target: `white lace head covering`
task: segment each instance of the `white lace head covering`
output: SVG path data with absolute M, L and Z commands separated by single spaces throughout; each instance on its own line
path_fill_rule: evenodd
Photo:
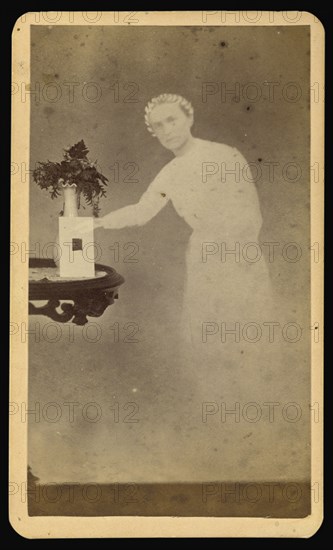
M 179 104 L 179 106 L 187 116 L 193 116 L 193 108 L 190 102 L 180 95 L 167 93 L 165 93 L 151 99 L 145 108 L 145 123 L 149 132 L 156 138 L 156 136 L 152 127 L 150 123 L 150 115 L 154 108 L 158 105 L 166 103 L 175 103 Z

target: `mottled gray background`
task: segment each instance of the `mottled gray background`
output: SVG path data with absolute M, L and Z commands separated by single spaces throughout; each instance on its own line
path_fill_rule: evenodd
M 304 329 L 301 341 L 290 346 L 277 374 L 278 384 L 267 379 L 261 392 L 262 401 L 300 402 L 304 414 L 298 423 L 274 422 L 223 424 L 214 418 L 209 425 L 201 423 L 201 405 L 190 368 L 181 366 L 181 344 L 176 337 L 184 279 L 184 255 L 190 230 L 169 205 L 145 227 L 95 233 L 103 256 L 98 260 L 116 268 L 126 279 L 118 301 L 98 320 L 103 337 L 95 345 L 84 340 L 81 329 L 76 327 L 74 342 L 70 342 L 65 329 L 59 343 L 30 338 L 29 393 L 31 403 L 98 402 L 103 409 L 103 418 L 95 424 L 81 418 L 70 424 L 64 410 L 60 422 L 30 422 L 29 459 L 34 473 L 44 481 L 136 481 L 229 479 L 307 479 L 309 475 L 309 420 L 306 412 L 310 401 L 309 324 L 310 282 L 309 231 L 310 183 L 309 160 L 309 31 L 307 27 L 64 27 L 40 26 L 31 28 L 31 90 L 36 90 L 31 103 L 31 169 L 38 160 L 61 160 L 62 148 L 84 138 L 92 159 L 97 159 L 101 170 L 110 180 L 107 198 L 101 202 L 102 214 L 137 201 L 150 182 L 171 157 L 147 131 L 143 119 L 144 107 L 151 97 L 164 92 L 180 93 L 192 102 L 195 114 L 194 136 L 235 145 L 249 161 L 257 163 L 263 171 L 257 186 L 264 222 L 260 239 L 284 243 L 297 242 L 303 254 L 296 264 L 282 259 L 280 246 L 270 271 L 279 307 L 288 321 L 298 322 Z M 62 199 L 52 200 L 31 181 L 30 220 L 30 244 L 43 246 L 55 239 Z M 203 101 L 201 88 L 208 82 L 230 89 L 255 82 L 263 96 L 256 102 L 242 93 L 239 101 L 229 93 L 225 102 L 218 91 Z M 113 422 L 108 406 L 116 402 L 121 408 L 134 401 L 139 405 L 139 423 Z M 234 382 L 230 371 L 223 380 L 216 380 L 215 394 L 206 392 L 205 400 L 221 403 L 225 386 Z M 138 343 L 123 343 L 126 321 L 139 324 Z M 283 178 L 283 166 L 296 162 L 302 174 L 294 183 Z M 136 264 L 125 262 L 127 242 L 137 242 Z M 120 323 L 120 342 L 112 343 L 112 324 Z M 267 162 L 276 162 L 274 182 L 269 182 Z M 128 162 L 136 164 L 135 182 L 128 181 Z M 277 82 L 272 102 L 264 82 Z M 121 255 L 117 261 L 110 247 L 118 241 Z M 253 400 L 251 380 L 243 403 Z M 300 96 L 295 102 L 291 82 L 296 83 Z M 35 316 L 30 322 L 45 324 L 47 319 Z M 68 83 L 77 83 L 71 99 Z M 111 166 L 119 165 L 118 181 Z M 100 92 L 99 101 L 88 101 L 95 97 L 97 88 Z M 223 240 L 223 235 L 216 235 L 216 243 Z

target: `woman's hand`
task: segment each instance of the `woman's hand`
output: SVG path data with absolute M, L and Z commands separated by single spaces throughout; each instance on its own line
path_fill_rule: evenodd
M 95 218 L 94 228 L 96 229 L 101 228 L 108 229 L 112 229 L 117 228 L 117 224 L 115 222 L 115 217 L 112 212 L 100 218 Z
M 103 217 L 99 218 L 95 218 L 94 221 L 94 227 L 95 229 L 99 228 L 103 228 L 104 226 L 104 224 Z
M 100 218 L 95 218 L 95 226 L 94 224 L 95 229 L 101 228 L 108 229 L 119 229 L 131 224 L 128 223 L 128 221 L 131 220 L 131 213 L 134 206 L 129 206 L 120 209 L 116 211 L 113 211 Z

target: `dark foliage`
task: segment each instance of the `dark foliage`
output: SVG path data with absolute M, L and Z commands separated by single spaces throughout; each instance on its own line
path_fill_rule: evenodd
M 92 207 L 94 216 L 97 217 L 99 212 L 99 198 L 106 196 L 105 186 L 107 186 L 107 178 L 97 170 L 97 163 L 91 163 L 87 157 L 89 152 L 83 140 L 64 150 L 64 159 L 60 162 L 39 162 L 37 167 L 33 172 L 33 179 L 41 188 L 49 190 L 52 200 L 61 194 L 63 184 L 76 184 L 80 203 L 80 198 L 82 195 L 87 204 Z

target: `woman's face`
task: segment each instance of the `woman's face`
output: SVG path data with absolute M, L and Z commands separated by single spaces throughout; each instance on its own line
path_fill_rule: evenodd
M 182 147 L 187 142 L 191 135 L 191 128 L 193 124 L 193 117 L 186 115 L 178 103 L 165 103 L 156 106 L 152 111 L 149 117 L 151 126 L 157 138 L 164 147 L 172 151 L 176 151 Z

